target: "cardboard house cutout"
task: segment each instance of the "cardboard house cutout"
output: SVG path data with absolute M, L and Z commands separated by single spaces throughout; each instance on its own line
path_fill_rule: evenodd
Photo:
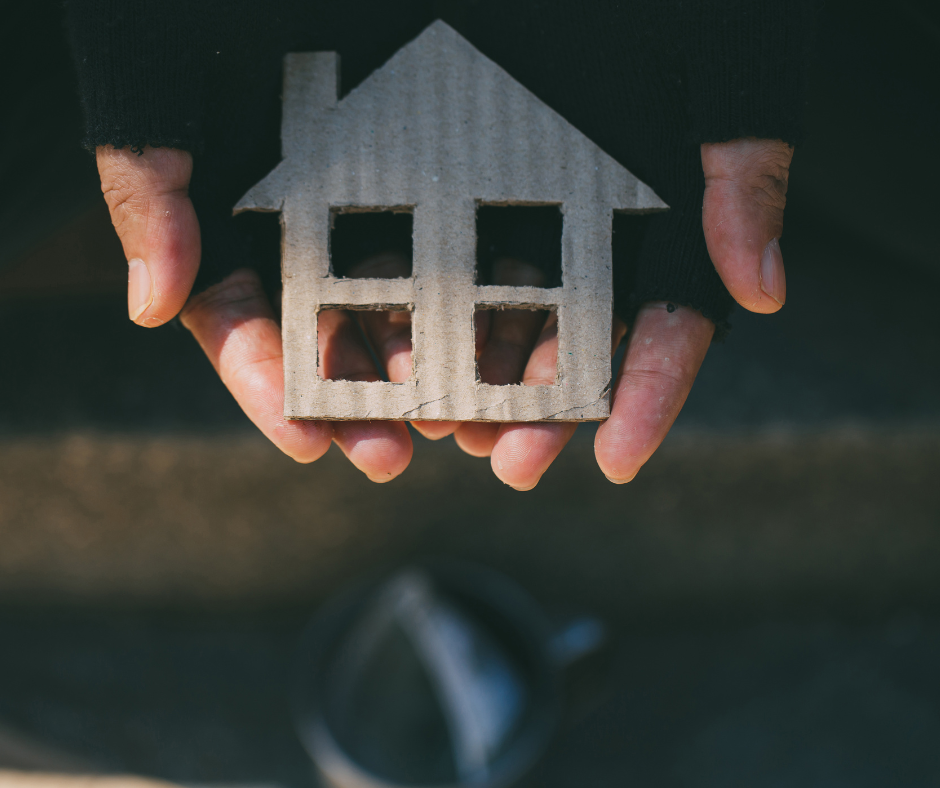
M 667 208 L 654 192 L 444 23 L 438 20 L 342 100 L 338 102 L 338 58 L 334 52 L 286 55 L 282 136 L 283 161 L 239 201 L 234 211 L 281 211 L 285 388 L 285 418 L 495 421 L 602 420 L 609 415 L 612 296 L 611 248 L 613 211 L 645 212 Z M 477 208 L 482 205 L 556 205 L 562 212 L 561 286 L 548 288 L 475 285 Z M 406 309 L 412 312 L 413 377 L 404 383 L 323 380 L 317 374 L 317 321 L 320 310 L 334 308 Z M 479 307 L 520 307 L 556 310 L 559 336 L 556 383 L 550 386 L 488 385 L 478 379 L 474 339 L 474 310 Z M 330 262 L 331 213 L 391 209 L 413 213 L 413 267 L 410 279 L 356 279 L 333 276 Z

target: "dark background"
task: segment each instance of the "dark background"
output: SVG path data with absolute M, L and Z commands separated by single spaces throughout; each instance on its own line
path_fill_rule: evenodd
M 936 242 L 940 165 L 940 14 L 932 2 L 894 2 L 891 7 L 832 1 L 822 7 L 808 114 L 809 136 L 794 158 L 783 248 L 788 276 L 788 306 L 771 318 L 735 312 L 731 337 L 713 348 L 674 433 L 634 483 L 614 488 L 595 469 L 587 425 L 533 493 L 517 494 L 495 481 L 487 463 L 417 437 L 414 464 L 399 481 L 372 486 L 332 451 L 313 467 L 296 466 L 256 436 L 185 331 L 138 329 L 126 320 L 126 267 L 98 190 L 93 159 L 79 148 L 81 118 L 56 3 L 8 7 L 0 36 L 5 121 L 0 152 L 0 451 L 0 768 L 139 773 L 191 784 L 310 785 L 310 767 L 291 730 L 286 675 L 301 627 L 320 603 L 351 579 L 425 555 L 457 555 L 499 569 L 523 584 L 551 611 L 588 610 L 604 616 L 615 634 L 613 673 L 592 706 L 570 715 L 557 745 L 532 780 L 533 785 L 755 786 L 940 785 L 940 488 L 940 338 L 935 301 L 940 279 Z

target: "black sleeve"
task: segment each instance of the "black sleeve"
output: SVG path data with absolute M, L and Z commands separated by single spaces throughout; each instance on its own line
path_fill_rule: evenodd
M 717 324 L 717 338 L 725 333 L 733 302 L 709 259 L 702 227 L 703 177 L 699 145 L 746 136 L 778 138 L 795 145 L 801 138 L 806 68 L 812 32 L 812 0 L 572 0 L 556 3 L 528 0 L 492 10 L 498 25 L 482 18 L 462 20 L 472 41 L 658 193 L 671 208 L 636 224 L 620 226 L 635 237 L 623 246 L 615 234 L 615 309 L 629 323 L 642 303 L 661 299 L 695 308 Z
M 212 29 L 201 13 L 201 3 L 167 0 L 160 3 L 124 2 L 117 0 L 70 0 L 66 7 L 67 22 L 86 124 L 86 132 L 83 143 L 89 149 L 110 144 L 118 148 L 150 145 L 195 151 L 201 149 L 206 69 Z
M 803 134 L 803 115 L 808 67 L 810 62 L 815 13 L 813 5 L 805 0 L 776 0 L 772 2 L 754 2 L 750 0 L 724 0 L 720 2 L 703 2 L 697 7 L 687 31 L 688 90 L 694 139 L 699 142 L 722 142 L 743 137 L 780 139 L 791 145 L 799 144 Z
M 419 32 L 444 7 L 444 19 L 658 193 L 671 210 L 648 219 L 629 260 L 615 260 L 616 310 L 628 323 L 643 302 L 666 299 L 699 310 L 724 332 L 733 303 L 708 256 L 701 224 L 703 184 L 699 144 L 751 135 L 799 142 L 813 0 L 469 0 L 444 4 L 420 0 L 359 0 L 202 3 L 176 0 L 156 4 L 130 0 L 69 0 L 69 23 L 87 123 L 86 145 L 172 145 L 196 152 L 192 194 L 203 232 L 203 261 L 196 288 L 208 287 L 235 269 L 257 259 L 245 221 L 231 218 L 231 206 L 279 161 L 280 61 L 286 51 L 338 50 L 343 60 L 343 90 L 350 89 Z

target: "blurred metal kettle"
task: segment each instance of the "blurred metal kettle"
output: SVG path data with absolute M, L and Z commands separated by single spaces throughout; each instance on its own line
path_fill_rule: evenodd
M 604 626 L 594 618 L 577 619 L 556 631 L 538 605 L 516 585 L 492 571 L 471 565 L 448 563 L 409 568 L 346 593 L 318 614 L 304 635 L 297 667 L 294 702 L 297 730 L 323 781 L 332 788 L 395 788 L 465 786 L 492 788 L 512 785 L 539 759 L 553 737 L 562 709 L 562 672 L 565 666 L 600 647 L 605 638 Z

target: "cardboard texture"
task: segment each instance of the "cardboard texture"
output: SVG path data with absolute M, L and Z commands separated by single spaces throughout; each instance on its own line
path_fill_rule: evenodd
M 612 290 L 611 252 L 613 211 L 645 212 L 667 208 L 655 193 L 444 23 L 438 20 L 342 100 L 337 101 L 338 59 L 335 53 L 288 54 L 285 59 L 283 162 L 244 196 L 234 211 L 281 211 L 285 388 L 285 418 L 494 421 L 601 420 L 609 415 Z M 476 286 L 476 209 L 483 205 L 558 205 L 563 215 L 561 288 Z M 403 383 L 322 380 L 317 375 L 317 316 L 320 309 L 337 308 L 409 309 L 412 313 L 413 378 Z M 486 385 L 477 379 L 473 316 L 476 307 L 525 307 L 557 310 L 559 342 L 556 386 Z M 407 210 L 413 214 L 413 273 L 408 279 L 343 279 L 331 274 L 329 248 L 331 211 Z

